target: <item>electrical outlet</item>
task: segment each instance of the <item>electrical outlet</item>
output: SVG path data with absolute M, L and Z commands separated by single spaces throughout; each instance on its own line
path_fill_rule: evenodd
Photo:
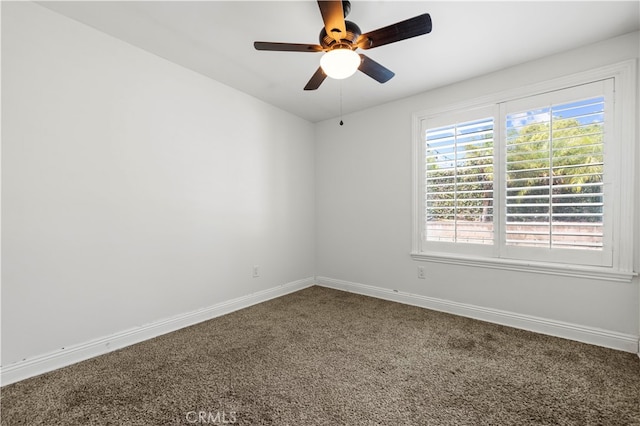
M 421 279 L 426 279 L 425 271 L 425 267 L 423 266 L 418 266 L 418 278 Z
M 253 277 L 256 278 L 260 276 L 259 273 L 259 267 L 258 265 L 254 265 L 253 268 Z

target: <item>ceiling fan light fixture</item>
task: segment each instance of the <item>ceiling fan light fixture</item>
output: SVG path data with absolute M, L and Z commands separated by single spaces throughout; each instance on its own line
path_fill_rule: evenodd
M 359 55 L 354 51 L 348 48 L 338 48 L 325 53 L 320 60 L 320 66 L 326 75 L 334 79 L 344 79 L 349 77 L 355 73 L 360 65 L 361 59 Z

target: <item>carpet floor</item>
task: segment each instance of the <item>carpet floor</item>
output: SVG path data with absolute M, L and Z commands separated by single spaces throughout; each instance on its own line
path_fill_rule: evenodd
M 30 379 L 3 387 L 0 392 L 1 425 L 172 425 L 213 424 L 280 425 L 640 425 L 640 361 L 636 355 L 340 291 L 319 287 L 312 287 Z

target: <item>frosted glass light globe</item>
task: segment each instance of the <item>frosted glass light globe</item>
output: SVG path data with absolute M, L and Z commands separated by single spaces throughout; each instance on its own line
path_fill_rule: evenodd
M 344 79 L 349 77 L 355 73 L 361 62 L 360 56 L 354 50 L 343 48 L 342 48 L 329 51 L 323 55 L 320 61 L 320 65 L 324 72 L 330 77 L 336 79 Z

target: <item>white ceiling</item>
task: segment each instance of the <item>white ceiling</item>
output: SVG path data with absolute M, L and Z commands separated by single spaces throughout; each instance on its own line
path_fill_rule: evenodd
M 347 19 L 356 23 L 364 33 L 427 12 L 433 20 L 433 33 L 366 51 L 368 56 L 395 72 L 397 76 L 383 85 L 359 72 L 343 82 L 327 78 L 317 91 L 303 91 L 303 87 L 318 67 L 321 53 L 254 51 L 253 40 L 317 44 L 322 20 L 316 1 L 138 1 L 115 2 L 78 1 L 62 2 L 45 1 L 40 4 L 159 56 L 205 75 L 313 122 L 340 115 L 340 90 L 344 113 L 360 110 L 524 62 L 640 29 L 640 1 L 534 1 L 469 2 L 453 1 L 352 1 L 352 9 Z

